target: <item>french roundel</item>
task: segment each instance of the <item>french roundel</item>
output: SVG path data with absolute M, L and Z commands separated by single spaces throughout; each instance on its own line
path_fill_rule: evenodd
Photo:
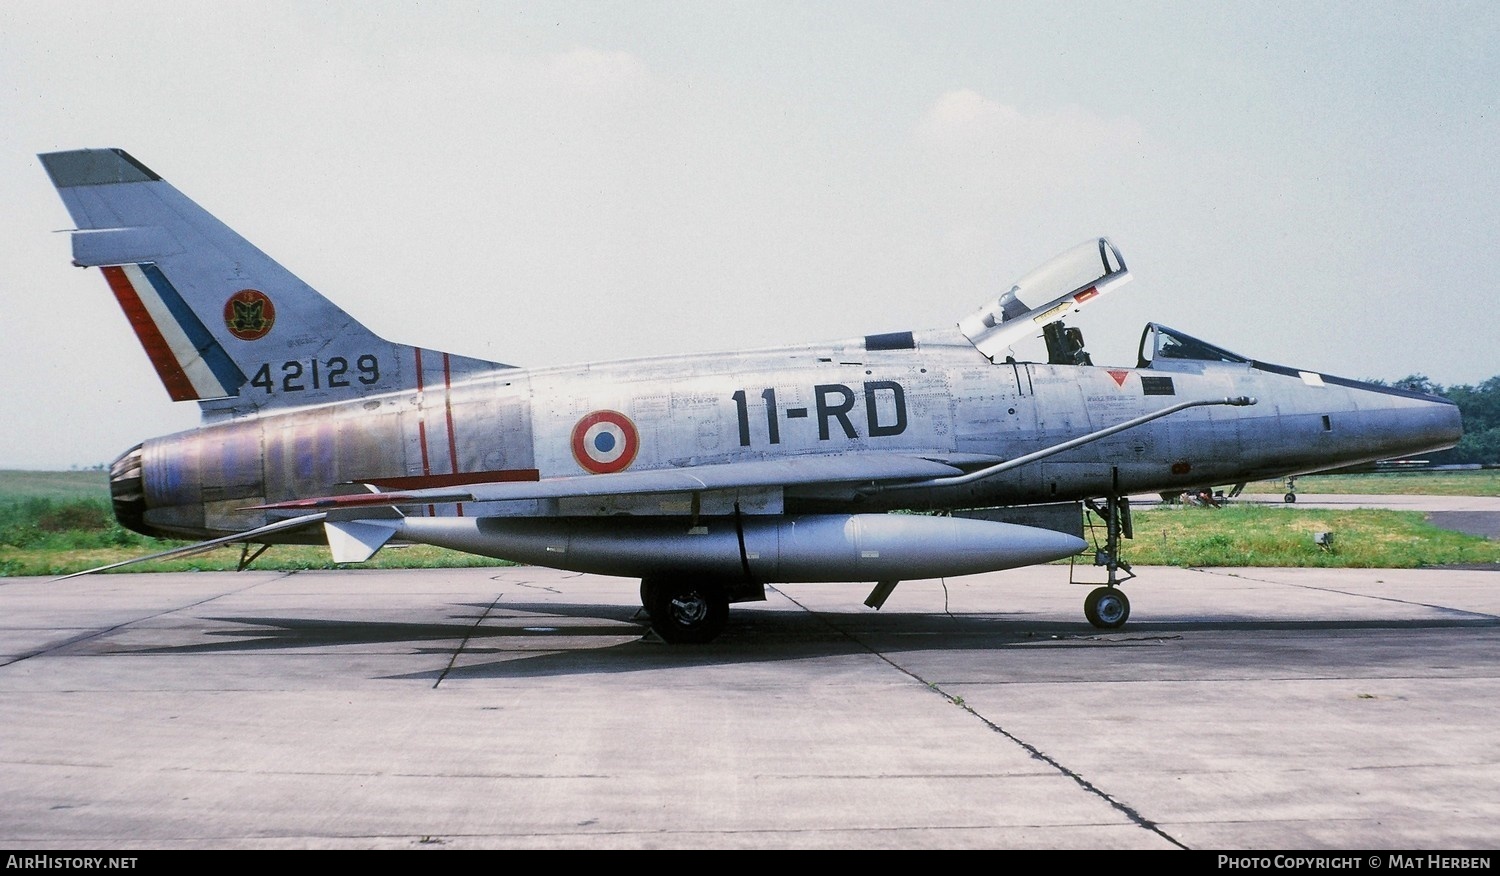
M 639 435 L 633 422 L 623 414 L 613 411 L 596 411 L 581 418 L 572 431 L 571 444 L 574 455 L 580 465 L 590 473 L 601 474 L 622 471 L 632 463 L 639 449 Z

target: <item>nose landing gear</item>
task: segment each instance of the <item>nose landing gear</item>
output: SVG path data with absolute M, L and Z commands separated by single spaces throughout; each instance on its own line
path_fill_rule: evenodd
M 1099 629 L 1117 629 L 1124 625 L 1130 615 L 1130 602 L 1119 586 L 1134 577 L 1129 563 L 1120 558 L 1120 539 L 1133 537 L 1128 496 L 1112 495 L 1102 500 L 1088 500 L 1086 504 L 1091 511 L 1105 522 L 1105 547 L 1096 551 L 1094 565 L 1106 567 L 1108 583 L 1092 590 L 1085 599 L 1084 612 L 1090 624 Z

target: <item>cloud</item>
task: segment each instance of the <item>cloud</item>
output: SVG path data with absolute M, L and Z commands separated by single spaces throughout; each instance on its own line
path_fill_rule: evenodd
M 925 140 L 936 142 L 975 138 L 976 134 L 1002 131 L 1022 121 L 1021 113 L 1013 107 L 1000 104 L 972 90 L 963 89 L 948 92 L 942 95 L 923 117 L 918 128 L 918 134 Z
M 939 254 L 946 283 L 958 288 L 986 288 L 999 282 L 996 277 L 1011 279 L 1035 261 L 1091 235 L 1138 227 L 1132 212 L 1156 200 L 1162 185 L 1163 145 L 1152 141 L 1143 126 L 1130 117 L 1109 117 L 1073 104 L 1026 110 L 965 87 L 939 94 L 918 117 L 911 129 L 914 173 L 932 247 Z
M 1107 118 L 1072 104 L 1030 114 L 966 88 L 943 93 L 929 108 L 916 126 L 915 139 L 934 159 L 958 163 L 971 172 L 984 166 L 986 178 L 1022 181 L 1043 173 L 1049 182 L 1092 174 L 1115 167 L 1122 159 L 1140 155 L 1149 146 L 1144 129 L 1130 118 Z

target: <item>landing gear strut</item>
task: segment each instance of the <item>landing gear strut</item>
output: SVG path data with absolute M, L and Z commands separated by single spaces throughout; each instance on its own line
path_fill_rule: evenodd
M 1120 558 L 1120 539 L 1133 537 L 1128 496 L 1112 495 L 1102 500 L 1088 500 L 1086 505 L 1105 522 L 1106 536 L 1104 547 L 1095 552 L 1095 565 L 1107 568 L 1107 584 L 1092 590 L 1086 598 L 1084 608 L 1086 617 L 1093 626 L 1102 629 L 1116 629 L 1124 625 L 1130 615 L 1130 603 L 1119 585 L 1135 577 L 1129 563 Z

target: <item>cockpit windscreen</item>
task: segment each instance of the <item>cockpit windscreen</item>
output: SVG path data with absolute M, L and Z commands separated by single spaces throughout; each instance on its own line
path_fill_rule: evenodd
M 1155 363 L 1165 363 L 1171 361 L 1198 361 L 1248 364 L 1251 360 L 1173 329 L 1150 322 L 1143 333 L 1138 354 L 1138 368 L 1150 367 Z

